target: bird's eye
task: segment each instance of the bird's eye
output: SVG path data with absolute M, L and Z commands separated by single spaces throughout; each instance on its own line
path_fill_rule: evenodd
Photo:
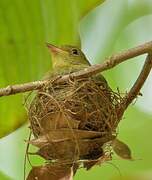
M 79 55 L 79 53 L 77 49 L 72 49 L 72 54 L 75 55 Z

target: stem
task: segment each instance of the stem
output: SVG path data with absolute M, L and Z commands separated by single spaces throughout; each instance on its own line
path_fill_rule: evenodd
M 118 117 L 121 118 L 124 112 L 127 108 L 132 102 L 139 94 L 142 87 L 146 80 L 147 79 L 152 67 L 152 53 L 149 53 L 146 58 L 144 65 L 141 72 L 140 73 L 136 81 L 130 90 L 123 99 L 121 108 L 118 111 Z
M 85 69 L 71 74 L 65 75 L 58 79 L 57 82 L 63 82 L 69 79 L 69 76 L 74 78 L 77 79 L 84 77 L 89 77 L 103 71 L 110 69 L 119 64 L 129 59 L 143 54 L 148 53 L 152 51 L 152 41 L 146 43 L 136 47 L 123 52 L 117 54 L 106 59 L 105 59 L 104 63 L 100 64 L 93 65 Z M 0 97 L 2 96 L 6 96 L 18 93 L 20 93 L 35 90 L 42 88 L 49 80 L 45 80 L 41 81 L 38 81 L 21 84 L 15 85 L 11 85 L 5 88 L 1 88 L 0 91 Z
M 33 90 L 36 90 L 41 88 L 49 81 L 44 80 L 42 81 L 36 81 L 22 84 L 10 85 L 4 88 L 1 88 L 0 91 L 0 97 L 3 96 L 13 95 L 14 94 L 21 93 Z
M 131 88 L 129 92 L 126 96 L 127 101 L 126 105 L 126 109 L 128 106 L 139 93 L 148 76 L 151 70 L 152 66 L 152 54 L 148 54 L 146 58 L 146 60 L 143 67 L 141 72 L 132 88 Z

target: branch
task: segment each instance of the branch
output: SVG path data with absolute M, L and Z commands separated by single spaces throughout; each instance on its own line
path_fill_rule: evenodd
M 132 88 L 130 90 L 124 98 L 126 99 L 125 108 L 126 109 L 129 105 L 139 94 L 142 87 L 146 80 L 147 79 L 152 67 L 152 53 L 149 53 L 146 58 L 144 65 L 141 72 Z
M 65 81 L 71 76 L 76 79 L 78 79 L 84 77 L 88 77 L 103 71 L 110 69 L 119 64 L 129 59 L 146 53 L 150 53 L 152 50 L 152 41 L 146 43 L 136 47 L 123 52 L 119 53 L 104 60 L 104 63 L 100 64 L 93 65 L 85 69 L 71 74 L 65 75 L 58 79 L 57 82 L 61 82 Z M 31 82 L 23 84 L 16 85 L 12 85 L 5 88 L 1 88 L 0 91 L 0 97 L 2 96 L 6 96 L 18 93 L 20 93 L 35 90 L 39 89 L 43 86 L 49 81 L 45 80 L 42 80 L 44 81 L 39 81 Z
M 29 91 L 36 90 L 42 88 L 48 81 L 46 80 L 42 80 L 44 81 L 38 81 L 26 83 L 22 84 L 10 85 L 4 88 L 1 88 L 0 91 L 0 97 L 3 96 L 13 95 L 14 94 L 21 93 Z
M 126 94 L 121 103 L 121 107 L 120 105 L 117 110 L 118 119 L 122 119 L 121 118 L 123 114 L 127 108 L 132 102 L 139 94 L 142 87 L 146 80 L 147 79 L 152 67 L 152 53 L 149 53 L 146 58 L 144 65 L 141 72 L 140 73 L 136 81 L 128 93 Z

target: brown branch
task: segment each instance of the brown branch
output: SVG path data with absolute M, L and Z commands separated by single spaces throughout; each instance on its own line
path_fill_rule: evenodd
M 126 97 L 126 105 L 125 103 L 126 109 L 132 101 L 138 96 L 142 87 L 146 80 L 147 79 L 152 67 L 152 54 L 150 53 L 149 53 L 146 58 L 146 60 L 143 67 L 141 72 L 132 88 L 131 88 L 129 92 L 126 96 L 125 99 Z
M 42 80 L 44 81 L 38 81 L 26 83 L 22 84 L 10 85 L 5 88 L 1 88 L 0 91 L 0 97 L 3 96 L 13 95 L 14 94 L 21 93 L 33 90 L 35 90 L 39 89 L 47 83 L 45 82 L 49 82 L 45 80 L 46 81 Z
M 70 74 L 71 77 L 78 79 L 84 77 L 88 77 L 98 73 L 112 68 L 118 64 L 119 64 L 129 59 L 143 54 L 148 53 L 152 51 L 152 41 L 146 43 L 136 47 L 123 52 L 122 52 L 110 57 L 110 58 L 105 59 L 104 63 L 100 64 L 93 65 L 81 71 Z M 0 91 L 0 97 L 2 96 L 6 96 L 18 93 L 40 89 L 41 87 L 47 83 L 46 79 L 45 81 L 38 81 L 26 83 L 25 84 L 15 85 L 9 86 L 5 88 L 1 88 Z M 66 81 L 69 77 L 69 75 L 65 75 L 58 79 L 57 82 Z
M 119 109 L 117 110 L 118 118 L 121 118 L 124 112 L 127 108 L 132 102 L 139 94 L 142 87 L 146 80 L 147 79 L 152 67 L 152 53 L 149 53 L 146 58 L 144 65 L 141 72 L 140 73 L 136 81 L 130 90 L 123 99 L 123 100 Z

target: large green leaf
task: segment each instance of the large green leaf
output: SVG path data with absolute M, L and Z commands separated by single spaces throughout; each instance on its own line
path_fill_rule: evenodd
M 3 180 L 13 180 L 11 178 L 6 175 L 4 175 L 0 170 L 0 179 Z
M 141 1 L 137 0 L 128 0 L 124 1 L 120 0 L 108 0 L 100 7 L 93 11 L 85 18 L 80 22 L 83 27 L 83 32 L 81 28 L 82 45 L 88 57 L 91 57 L 90 55 L 93 51 L 92 57 L 91 59 L 94 64 L 97 59 L 102 60 L 106 56 L 118 51 L 129 48 L 151 40 L 152 24 L 151 26 L 152 19 L 152 15 L 148 15 L 152 12 L 151 0 L 145 0 Z M 75 180 L 81 180 L 85 179 L 89 180 L 96 179 L 101 179 L 108 180 L 113 178 L 119 179 L 119 174 L 118 169 L 119 169 L 123 177 L 130 174 L 136 174 L 137 176 L 143 173 L 148 175 L 151 180 L 152 162 L 152 158 L 151 154 L 152 150 L 152 145 L 150 139 L 152 135 L 151 126 L 152 128 L 152 119 L 151 115 L 145 113 L 143 109 L 139 109 L 136 105 L 141 99 L 145 99 L 146 93 L 143 93 L 143 97 L 140 96 L 135 106 L 131 106 L 125 114 L 125 118 L 121 121 L 118 132 L 121 140 L 128 144 L 132 151 L 135 161 L 129 161 L 121 160 L 117 157 L 114 157 L 112 162 L 103 164 L 99 167 L 95 167 L 89 171 L 82 169 L 76 174 Z M 0 141 L 0 163 L 0 169 L 7 173 L 16 180 L 20 180 L 23 179 L 23 159 L 25 152 L 25 145 L 22 139 L 26 139 L 28 135 L 26 132 L 28 128 L 26 126 L 21 128 L 16 131 Z M 140 69 L 137 64 L 130 61 L 130 62 L 122 64 L 111 70 L 106 72 L 105 74 L 108 81 L 114 88 L 118 86 L 122 92 L 128 87 L 134 82 Z M 34 156 L 31 160 L 33 165 L 39 163 L 38 157 Z M 151 88 L 150 89 L 150 94 L 146 104 L 150 101 L 151 93 Z M 151 84 L 147 81 L 144 87 L 149 84 L 150 88 Z M 141 63 L 143 59 L 136 61 Z M 35 77 L 30 75 L 29 79 Z M 30 164 L 27 170 L 31 169 Z M 85 14 L 85 10 L 83 14 Z
M 37 80 L 42 76 L 44 72 L 51 68 L 51 61 L 46 47 L 45 46 L 45 42 L 50 42 L 56 44 L 79 44 L 78 26 L 80 17 L 81 17 L 94 7 L 102 2 L 104 0 L 62 0 L 64 1 L 58 0 L 12 0 L 1 0 L 0 3 L 0 88 L 9 84 L 21 83 L 33 80 Z M 22 105 L 22 96 L 20 95 L 10 97 L 4 97 L 0 99 L 0 137 L 2 137 L 15 129 L 24 123 L 27 120 L 24 109 Z
M 99 16 L 96 16 L 97 12 L 93 11 L 87 15 L 84 19 L 85 25 L 82 25 L 80 30 L 83 44 L 82 45 L 85 49 L 85 51 L 90 58 L 93 63 L 97 62 L 100 63 L 104 58 L 113 54 L 114 54 L 114 48 L 115 44 L 123 30 L 131 23 L 144 16 L 152 14 L 152 9 L 151 0 L 142 0 L 144 1 L 134 0 L 131 1 L 127 0 L 124 1 L 120 0 L 107 0 L 102 6 L 98 8 L 98 12 Z M 119 51 L 123 51 L 121 46 L 115 53 Z M 89 23 L 91 18 L 92 19 L 94 20 L 93 23 Z M 129 45 L 126 43 L 131 40 L 127 38 L 127 42 L 123 44 Z M 131 46 L 129 46 L 125 48 L 131 48 Z M 133 30 L 138 32 L 138 30 Z M 149 22 L 147 25 L 150 24 Z
M 124 1 L 120 0 L 113 1 L 109 0 L 103 6 L 98 9 L 98 12 L 93 12 L 87 16 L 82 24 L 81 30 L 82 44 L 89 58 L 94 59 L 93 63 L 102 61 L 105 57 L 115 53 L 141 44 L 147 41 L 151 41 L 152 37 L 151 33 L 152 29 L 152 11 L 151 0 L 145 0 L 141 1 L 135 0 L 128 0 Z M 142 173 L 147 174 L 147 178 L 152 179 L 150 172 L 152 171 L 152 160 L 151 155 L 152 149 L 152 145 L 149 141 L 149 139 L 152 135 L 151 126 L 152 128 L 152 115 L 144 112 L 148 105 L 152 113 L 152 109 L 150 105 L 152 101 L 151 96 L 152 83 L 151 73 L 148 80 L 145 84 L 142 90 L 143 96 L 138 98 L 134 106 L 131 105 L 124 115 L 124 117 L 121 122 L 118 129 L 118 137 L 125 142 L 131 147 L 135 161 L 126 161 L 118 159 L 118 157 L 114 157 L 112 162 L 101 165 L 101 167 L 97 167 L 88 172 L 81 170 L 76 176 L 76 180 L 82 179 L 99 179 L 112 180 L 112 177 L 117 177 L 114 179 L 120 179 L 130 174 L 135 174 L 139 177 Z M 122 64 L 104 73 L 104 74 L 110 85 L 115 89 L 119 87 L 120 91 L 123 92 L 128 91 L 131 86 L 135 81 L 140 71 L 145 58 L 143 56 Z M 90 18 L 94 19 L 96 18 L 87 30 L 84 23 L 88 22 Z M 139 108 L 138 104 L 146 99 L 145 103 Z M 121 173 L 123 177 L 119 178 L 119 170 Z M 142 179 L 147 179 L 143 177 Z

